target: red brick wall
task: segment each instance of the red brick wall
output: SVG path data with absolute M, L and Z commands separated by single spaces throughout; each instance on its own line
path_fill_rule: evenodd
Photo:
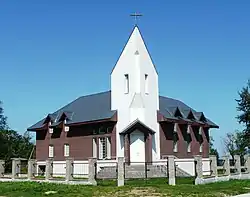
M 164 122 L 159 124 L 160 130 L 160 154 L 162 158 L 166 155 L 174 155 L 179 158 L 191 158 L 195 155 L 203 154 L 201 155 L 204 157 L 208 157 L 209 155 L 209 135 L 208 128 L 204 128 L 204 132 L 202 132 L 203 146 L 203 151 L 201 154 L 199 151 L 200 144 L 198 139 L 199 129 L 198 127 L 191 127 L 190 131 L 191 139 L 191 152 L 187 152 L 187 144 L 185 140 L 187 139 L 187 125 L 179 125 L 177 133 L 178 133 L 178 152 L 173 152 L 173 139 L 174 123 L 172 123 Z
M 98 123 L 98 125 L 96 124 L 76 126 L 72 126 L 68 132 L 65 132 L 60 129 L 55 129 L 52 135 L 46 130 L 36 131 L 36 160 L 45 160 L 48 158 L 49 150 L 49 145 L 54 145 L 54 160 L 65 160 L 64 153 L 64 144 L 69 144 L 69 149 L 70 151 L 69 156 L 77 160 L 86 160 L 90 157 L 92 157 L 93 151 L 93 147 L 92 142 L 93 138 L 107 136 L 111 136 L 111 156 L 116 158 L 116 129 L 114 123 Z M 101 124 L 111 126 L 114 128 L 110 134 L 98 135 L 94 135 L 92 132 L 94 126 L 100 126 Z M 98 150 L 98 144 L 97 147 Z

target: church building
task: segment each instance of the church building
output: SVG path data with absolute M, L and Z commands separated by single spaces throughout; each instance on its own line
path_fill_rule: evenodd
M 186 104 L 179 100 L 165 96 L 159 94 L 158 74 L 154 64 L 148 51 L 137 24 L 133 29 L 127 42 L 116 64 L 111 73 L 111 85 L 110 90 L 80 97 L 53 113 L 49 114 L 41 120 L 27 129 L 36 133 L 36 160 L 43 162 L 50 157 L 55 161 L 64 161 L 68 157 L 81 161 L 86 160 L 91 157 L 97 158 L 99 160 L 117 160 L 118 157 L 124 157 L 126 162 L 130 163 L 137 162 L 146 162 L 159 161 L 165 158 L 169 155 L 174 155 L 178 158 L 193 158 L 194 155 L 202 155 L 204 159 L 209 157 L 209 128 L 220 128 L 214 123 L 200 110 L 196 111 Z

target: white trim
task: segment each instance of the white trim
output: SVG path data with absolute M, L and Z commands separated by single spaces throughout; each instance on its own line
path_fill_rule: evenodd
M 174 132 L 178 132 L 178 123 L 174 123 Z
M 174 153 L 178 152 L 178 141 L 173 141 L 173 151 Z
M 188 125 L 187 129 L 187 133 L 190 134 L 191 132 L 191 125 Z
M 203 151 L 203 143 L 201 143 L 199 148 L 199 152 L 202 153 Z
M 107 152 L 107 159 L 110 159 L 111 157 L 111 141 L 110 137 L 106 137 L 106 142 L 107 148 L 106 146 Z
M 92 152 L 93 158 L 97 158 L 97 139 L 95 138 L 93 138 L 92 143 L 93 149 L 92 147 L 93 150 L 93 154 Z
M 200 126 L 199 129 L 199 135 L 202 135 L 203 127 Z
M 192 146 L 191 148 L 191 142 L 187 142 L 187 152 L 190 153 L 191 151 Z

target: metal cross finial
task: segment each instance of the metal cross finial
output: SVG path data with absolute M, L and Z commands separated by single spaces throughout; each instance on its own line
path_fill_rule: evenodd
M 143 16 L 143 15 L 135 12 L 134 14 L 130 14 L 130 16 L 134 17 L 135 21 L 135 25 L 137 25 L 137 23 L 138 17 Z

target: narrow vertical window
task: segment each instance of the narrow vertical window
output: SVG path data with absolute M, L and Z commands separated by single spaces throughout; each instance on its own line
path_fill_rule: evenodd
M 173 152 L 176 152 L 174 153 L 178 152 L 178 134 L 175 130 L 173 133 Z
M 191 151 L 191 142 L 189 141 L 187 141 L 187 152 L 190 153 Z
M 178 152 L 178 143 L 179 142 L 175 141 L 173 143 L 173 152 L 176 152 L 174 153 Z
M 105 159 L 107 156 L 107 142 L 105 137 L 101 137 L 100 139 L 99 137 L 99 159 Z
M 54 146 L 53 145 L 49 145 L 49 156 L 50 158 L 54 157 Z
M 202 138 L 203 129 L 201 126 L 199 129 L 199 144 L 200 142 L 199 152 L 202 153 L 203 151 L 203 136 Z
M 203 143 L 201 143 L 199 148 L 199 152 L 202 153 L 203 151 Z
M 64 155 L 65 157 L 69 157 L 69 144 L 64 144 Z
M 129 92 L 129 75 L 127 74 L 124 75 L 125 79 L 124 90 L 125 95 L 126 94 L 130 93 Z
M 97 145 L 96 138 L 93 138 L 93 158 L 97 158 Z
M 107 159 L 111 159 L 111 138 L 109 137 L 106 138 L 107 148 Z
M 187 130 L 187 134 L 190 134 L 191 132 L 191 127 L 192 126 L 188 125 Z
M 148 81 L 148 76 L 149 75 L 145 74 L 145 94 L 149 94 L 149 89 L 148 84 L 149 86 Z

